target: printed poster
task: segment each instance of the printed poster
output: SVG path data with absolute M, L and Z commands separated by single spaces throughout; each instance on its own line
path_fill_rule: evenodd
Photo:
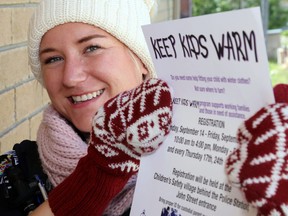
M 263 106 L 274 102 L 274 98 L 269 73 L 269 69 L 262 26 L 260 8 L 251 8 L 234 11 L 170 21 L 143 26 L 143 30 L 157 73 L 161 79 L 166 80 L 173 89 L 173 100 L 174 108 L 173 121 L 170 134 L 158 151 L 151 155 L 142 158 L 131 212 L 131 216 L 159 216 L 170 215 L 176 216 L 195 215 L 199 216 L 248 215 L 256 215 L 256 210 L 249 206 L 241 192 L 229 184 L 225 171 L 225 160 L 237 145 L 236 140 L 236 133 L 240 124 Z

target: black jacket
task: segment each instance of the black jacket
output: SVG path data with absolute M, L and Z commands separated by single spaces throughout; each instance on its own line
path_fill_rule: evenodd
M 15 155 L 8 154 L 12 157 L 7 157 L 7 154 L 1 155 L 1 163 L 3 160 L 7 160 L 13 164 L 12 166 L 5 168 L 5 172 L 1 175 L 0 184 L 0 215 L 7 216 L 26 216 L 30 211 L 34 209 L 41 204 L 44 200 L 43 196 L 40 190 L 39 185 L 40 183 L 44 187 L 47 193 L 53 188 L 48 180 L 46 173 L 44 174 L 39 157 L 36 141 L 25 140 L 20 143 L 15 144 L 13 148 Z
M 17 156 L 18 160 L 18 164 L 5 170 L 4 174 L 9 183 L 5 185 L 5 179 L 1 175 L 0 184 L 0 216 L 27 216 L 30 210 L 32 210 L 39 206 L 44 200 L 38 185 L 40 179 L 48 194 L 52 190 L 52 186 L 42 168 L 41 163 L 39 156 L 36 141 L 25 140 L 20 143 L 15 144 L 13 148 Z M 130 209 L 122 215 L 120 216 L 130 216 Z M 12 186 L 12 190 L 6 189 L 10 186 Z M 37 179 L 34 177 L 37 176 Z

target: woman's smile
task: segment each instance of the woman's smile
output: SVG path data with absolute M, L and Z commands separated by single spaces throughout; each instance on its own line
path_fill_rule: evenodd
M 101 95 L 102 93 L 103 95 L 104 89 L 102 89 L 94 92 L 89 93 L 76 96 L 72 96 L 70 97 L 73 104 L 77 104 L 79 103 L 88 101 L 97 97 Z

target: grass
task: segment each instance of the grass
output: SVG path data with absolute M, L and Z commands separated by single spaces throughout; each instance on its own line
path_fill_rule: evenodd
M 275 61 L 270 61 L 269 64 L 270 74 L 272 85 L 274 86 L 279 83 L 284 83 L 288 84 L 288 64 L 286 65 L 280 65 Z

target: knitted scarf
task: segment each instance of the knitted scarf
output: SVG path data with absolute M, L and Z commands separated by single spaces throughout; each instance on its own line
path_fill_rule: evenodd
M 87 145 L 75 131 L 59 113 L 50 105 L 44 110 L 43 119 L 39 127 L 37 138 L 38 149 L 43 168 L 52 184 L 54 187 L 61 183 L 65 178 L 73 172 L 80 158 L 87 154 Z M 118 216 L 123 214 L 131 205 L 135 187 L 137 176 L 134 174 L 123 189 L 112 201 L 104 213 L 104 215 Z

